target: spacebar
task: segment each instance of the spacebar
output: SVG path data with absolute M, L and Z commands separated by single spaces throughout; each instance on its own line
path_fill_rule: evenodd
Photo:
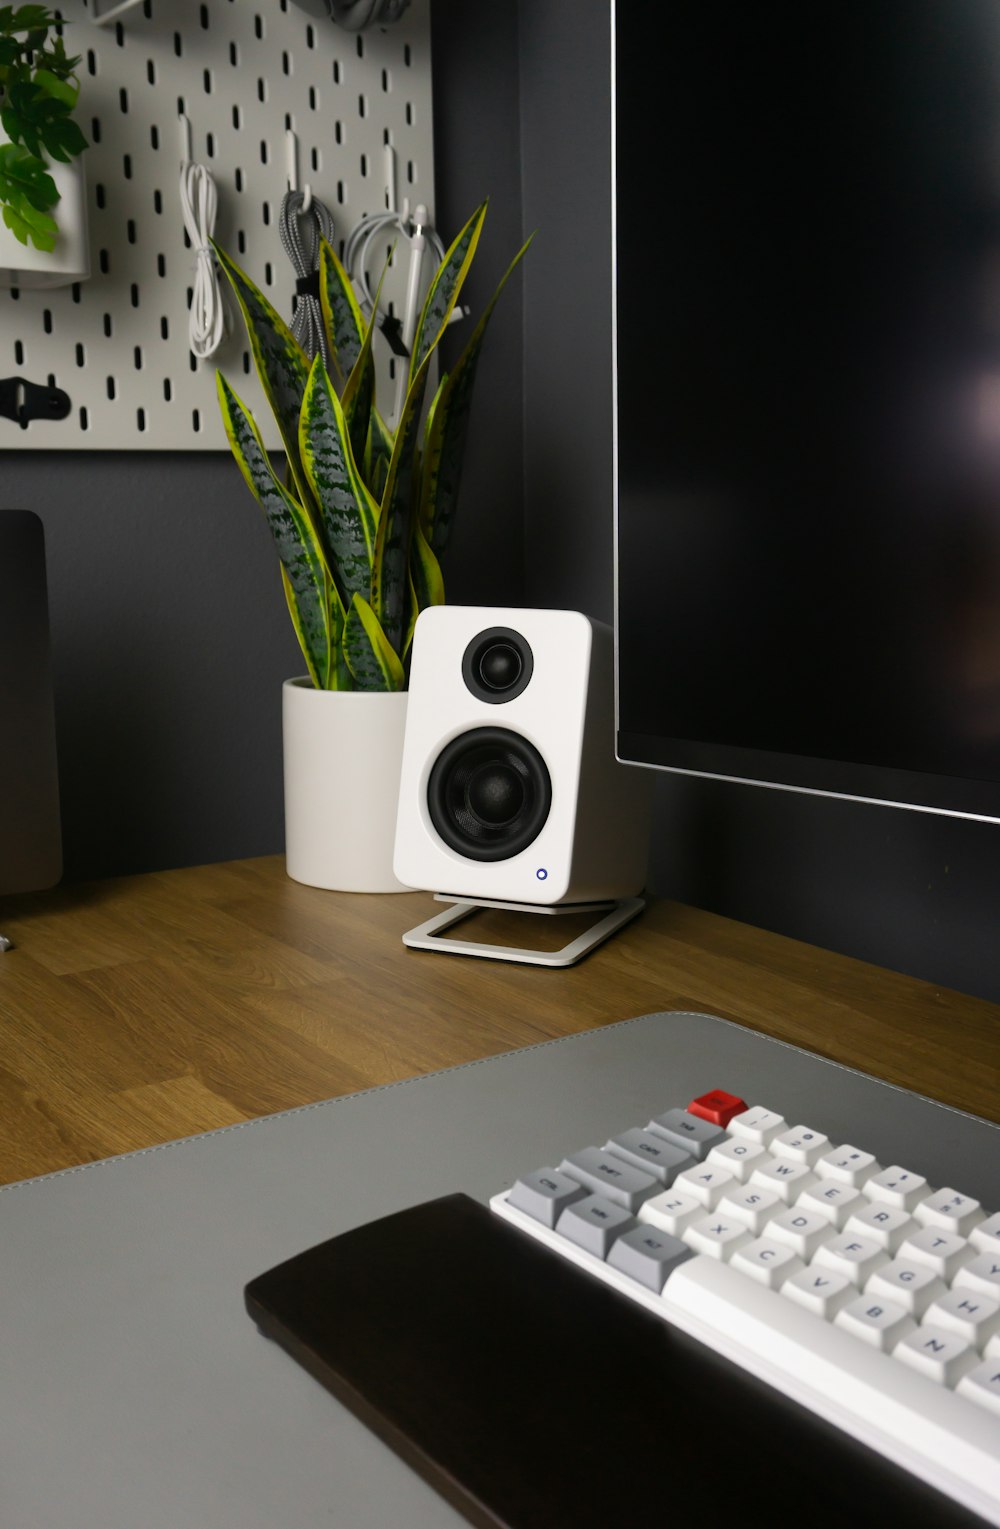
M 872 1348 L 715 1259 L 698 1256 L 679 1266 L 668 1280 L 662 1296 L 665 1315 L 700 1340 L 996 1524 L 1000 1526 L 1000 1464 L 996 1420 L 972 1402 Z

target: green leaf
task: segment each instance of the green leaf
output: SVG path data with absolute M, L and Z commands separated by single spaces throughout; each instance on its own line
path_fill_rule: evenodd
M 441 383 L 427 419 L 422 460 L 419 511 L 420 524 L 434 552 L 440 557 L 447 546 L 458 497 L 473 385 L 486 329 L 501 292 L 532 242 L 533 233 L 511 261 L 486 309 L 476 325 L 454 369 Z
M 34 208 L 22 198 L 18 197 L 3 206 L 3 221 L 15 238 L 24 246 L 30 241 L 39 251 L 50 252 L 54 249 L 58 235 L 58 226 L 52 218 Z
M 381 289 L 388 263 L 387 258 L 375 295 L 371 317 L 366 330 L 362 346 L 342 392 L 341 403 L 348 426 L 355 463 L 364 463 L 376 388 L 376 372 L 372 346 Z
M 369 596 L 378 511 L 355 465 L 342 407 L 333 389 L 321 356 L 315 357 L 302 402 L 299 439 L 302 464 L 317 508 L 330 569 L 346 611 L 355 593 Z
M 365 480 L 375 499 L 381 502 L 394 446 L 394 435 L 382 418 L 376 406 L 372 408 L 370 419 L 368 440 L 365 456 Z
M 433 279 L 427 294 L 417 326 L 412 349 L 409 372 L 411 381 L 428 353 L 433 349 L 445 327 L 456 302 L 476 250 L 488 204 L 485 200 L 471 216 L 446 253 Z
M 320 299 L 330 356 L 341 387 L 350 375 L 356 363 L 364 342 L 366 325 L 349 277 L 331 245 L 324 239 L 320 239 Z
M 344 643 L 348 664 L 360 690 L 369 691 L 398 691 L 405 688 L 405 673 L 400 659 L 389 643 L 369 603 L 360 594 L 355 594 L 346 621 Z
M 413 622 L 420 610 L 432 605 L 445 604 L 443 576 L 437 559 L 418 524 L 414 525 L 410 565 L 414 599 Z
M 55 183 L 42 161 L 22 146 L 11 143 L 0 147 L 0 200 L 15 202 L 22 199 L 39 212 L 44 212 L 60 199 Z
M 300 458 L 299 423 L 303 398 L 310 368 L 307 356 L 288 326 L 252 281 L 213 240 L 214 249 L 234 291 L 244 319 L 258 375 L 281 434 L 293 483 L 302 502 L 309 503 L 309 488 Z
M 284 570 L 286 598 L 312 681 L 317 688 L 328 688 L 332 664 L 328 582 L 329 578 L 319 543 L 307 513 L 275 475 L 253 419 L 221 373 L 217 371 L 217 386 L 224 427 L 234 456 L 247 483 L 263 509 Z
M 428 353 L 407 393 L 396 430 L 394 447 L 381 504 L 372 574 L 371 603 L 389 642 L 397 652 L 402 652 L 406 629 L 409 588 L 408 576 L 414 491 L 414 460 L 419 438 L 420 418 L 431 360 Z
M 41 68 L 34 71 L 33 78 L 36 87 L 57 100 L 71 110 L 76 103 L 79 93 L 79 87 L 49 69 Z

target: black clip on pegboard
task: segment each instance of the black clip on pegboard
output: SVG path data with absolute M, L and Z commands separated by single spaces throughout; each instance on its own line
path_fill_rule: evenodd
M 21 378 L 0 379 L 0 417 L 10 418 L 26 430 L 32 419 L 61 420 L 70 413 L 71 401 L 67 393 L 54 386 L 34 384 Z

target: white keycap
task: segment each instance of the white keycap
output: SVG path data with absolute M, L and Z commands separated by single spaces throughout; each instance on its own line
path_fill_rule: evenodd
M 749 1243 L 751 1239 L 750 1231 L 737 1219 L 721 1215 L 716 1211 L 709 1216 L 692 1221 L 683 1232 L 683 1241 L 695 1251 L 718 1259 L 727 1259 L 739 1248 Z
M 773 1290 L 778 1290 L 785 1280 L 803 1269 L 803 1261 L 786 1245 L 765 1236 L 754 1240 L 735 1251 L 730 1261 L 733 1268 L 738 1268 L 741 1273 Z
M 980 1359 L 977 1352 L 955 1333 L 943 1328 L 921 1325 L 913 1332 L 904 1337 L 893 1351 L 893 1356 L 941 1385 L 955 1387 L 962 1376 L 975 1367 Z
M 817 1212 L 825 1217 L 831 1225 L 839 1229 L 844 1227 L 852 1211 L 866 1208 L 869 1203 L 858 1190 L 845 1183 L 820 1179 L 817 1183 L 800 1194 L 796 1203 L 800 1207 Z
M 766 1146 L 774 1136 L 786 1129 L 786 1122 L 783 1116 L 778 1113 L 763 1107 L 755 1106 L 731 1118 L 727 1129 L 731 1135 Z
M 850 1145 L 843 1145 L 820 1158 L 815 1166 L 819 1176 L 824 1179 L 831 1179 L 860 1189 L 870 1176 L 880 1171 L 880 1165 L 871 1153 L 861 1151 Z
M 973 1292 L 953 1289 L 935 1300 L 925 1313 L 925 1322 L 930 1325 L 941 1326 L 956 1332 L 974 1347 L 982 1348 L 996 1335 L 1000 1335 L 1000 1302 Z
M 965 1238 L 933 1227 L 924 1227 L 917 1231 L 909 1233 L 899 1246 L 898 1254 L 901 1258 L 925 1263 L 947 1282 L 951 1281 L 959 1269 L 974 1256 L 974 1250 Z
M 985 1219 L 984 1213 L 978 1201 L 948 1188 L 941 1188 L 914 1205 L 913 1216 L 924 1225 L 953 1231 L 962 1236 L 968 1236 L 974 1226 Z
M 844 1275 L 813 1266 L 805 1268 L 792 1276 L 781 1286 L 781 1294 L 826 1321 L 832 1320 L 838 1310 L 857 1296 L 857 1286 Z
M 810 1260 L 822 1242 L 830 1238 L 831 1230 L 829 1222 L 817 1212 L 806 1211 L 800 1203 L 775 1215 L 767 1225 L 764 1235 L 775 1238 L 790 1247 L 806 1262 Z
M 694 1166 L 677 1175 L 674 1181 L 674 1188 L 695 1198 L 706 1209 L 714 1208 L 725 1191 L 737 1181 L 730 1172 L 705 1162 Z
M 762 1144 L 731 1138 L 711 1149 L 706 1160 L 708 1165 L 721 1168 L 730 1173 L 740 1184 L 748 1183 L 754 1164 L 768 1156 L 767 1150 Z
M 770 1144 L 770 1150 L 774 1155 L 787 1158 L 793 1161 L 806 1164 L 811 1167 L 829 1150 L 830 1144 L 827 1136 L 810 1128 L 799 1125 L 774 1137 Z
M 870 1199 L 910 1212 L 929 1192 L 926 1179 L 920 1175 L 897 1166 L 891 1166 L 868 1178 L 863 1187 L 865 1193 Z
M 755 1167 L 752 1172 L 750 1182 L 774 1193 L 787 1205 L 795 1202 L 800 1194 L 816 1182 L 816 1175 L 808 1165 L 770 1156 Z
M 866 1294 L 845 1305 L 834 1317 L 834 1325 L 839 1326 L 856 1337 L 885 1353 L 891 1353 L 897 1343 L 916 1328 L 913 1318 L 903 1307 L 889 1300 L 880 1300 Z
M 991 1252 L 978 1254 L 958 1271 L 953 1280 L 954 1289 L 972 1290 L 1000 1301 L 1000 1256 Z
M 897 1304 L 913 1316 L 920 1316 L 932 1302 L 947 1291 L 946 1285 L 934 1271 L 925 1265 L 896 1258 L 871 1275 L 865 1286 L 865 1294 Z
M 876 1242 L 890 1253 L 894 1253 L 910 1233 L 918 1231 L 918 1225 L 908 1212 L 879 1202 L 869 1202 L 862 1196 L 863 1203 L 861 1209 L 853 1209 L 846 1222 L 845 1230 L 855 1232 Z
M 719 1202 L 718 1210 L 743 1222 L 754 1235 L 760 1235 L 770 1217 L 784 1204 L 777 1195 L 756 1185 L 750 1185 L 745 1188 L 738 1186 L 728 1189 Z
M 680 1193 L 671 1188 L 647 1200 L 641 1205 L 637 1214 L 639 1219 L 675 1236 L 681 1237 L 687 1224 L 704 1216 L 705 1206 L 691 1195 Z
M 1000 1472 L 995 1415 L 964 1403 L 962 1397 L 917 1375 L 888 1355 L 853 1341 L 833 1323 L 822 1322 L 781 1294 L 745 1280 L 732 1264 L 696 1257 L 681 1265 L 668 1279 L 660 1304 L 668 1318 L 771 1384 L 844 1427 L 863 1441 L 947 1489 L 960 1503 L 1000 1521 Z
M 1000 1254 L 1000 1212 L 997 1212 L 975 1226 L 969 1234 L 969 1240 L 978 1251 L 992 1251 Z
M 987 1361 L 963 1377 L 958 1383 L 957 1392 L 996 1415 L 1000 1415 L 1000 1364 L 994 1361 Z
M 845 1231 L 822 1245 L 814 1256 L 813 1267 L 828 1268 L 844 1275 L 860 1288 L 864 1286 L 870 1276 L 890 1260 L 884 1249 L 871 1239 Z

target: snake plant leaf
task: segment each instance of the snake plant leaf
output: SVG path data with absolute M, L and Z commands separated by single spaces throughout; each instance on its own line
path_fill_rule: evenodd
M 318 688 L 328 688 L 332 661 L 328 587 L 329 577 L 321 549 L 309 516 L 275 475 L 253 419 L 221 373 L 217 371 L 217 388 L 225 430 L 234 456 L 247 483 L 264 512 L 282 564 L 286 594 L 293 621 L 313 683 Z
M 444 583 L 440 565 L 419 524 L 415 524 L 413 532 L 410 566 L 414 600 L 414 622 L 419 611 L 431 605 L 445 604 Z
M 285 322 L 253 282 L 213 240 L 212 245 L 234 291 L 244 319 L 253 357 L 262 386 L 281 434 L 294 487 L 303 503 L 308 503 L 308 489 L 301 465 L 298 431 L 302 400 L 309 374 L 309 359 Z
M 355 594 L 348 612 L 344 635 L 344 646 L 348 663 L 359 690 L 372 691 L 398 691 L 405 688 L 405 673 L 400 659 L 388 641 L 368 601 L 361 595 Z
M 318 508 L 320 526 L 330 570 L 345 609 L 349 611 L 353 594 L 360 593 L 367 599 L 370 590 L 378 508 L 355 466 L 344 412 L 333 388 L 321 356 L 316 355 L 302 402 L 299 440 L 303 469 Z
M 329 351 L 339 385 L 343 387 L 355 366 L 364 342 L 366 327 L 364 318 L 349 277 L 332 246 L 325 239 L 320 238 L 320 300 Z
M 377 501 L 381 503 L 394 445 L 394 434 L 385 423 L 376 406 L 371 412 L 369 434 L 365 457 L 365 480 Z
M 362 346 L 341 394 L 341 403 L 348 426 L 355 463 L 364 463 L 376 390 L 376 372 L 372 346 L 382 285 L 391 255 L 386 258 L 375 294 L 371 317 L 366 328 Z
M 398 652 L 402 651 L 406 627 L 409 590 L 408 572 L 413 514 L 415 454 L 419 443 L 421 414 L 431 360 L 429 352 L 407 392 L 396 429 L 394 446 L 381 503 L 372 573 L 371 602 L 376 615 L 392 647 Z
M 411 383 L 426 356 L 435 346 L 451 315 L 477 247 L 488 204 L 488 199 L 477 208 L 451 245 L 436 272 L 425 299 L 414 337 L 409 369 Z
M 487 307 L 477 323 L 454 369 L 442 380 L 426 422 L 421 474 L 419 520 L 434 552 L 440 557 L 447 546 L 458 497 L 473 385 L 487 326 L 503 289 L 532 242 L 532 233 L 514 257 L 500 281 Z

